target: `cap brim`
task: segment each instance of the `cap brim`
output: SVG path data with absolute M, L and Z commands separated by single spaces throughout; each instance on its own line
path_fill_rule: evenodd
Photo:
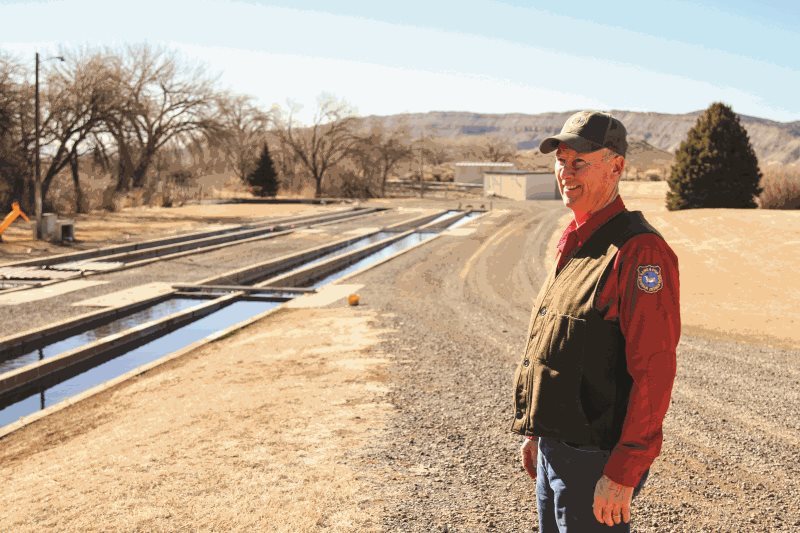
M 603 148 L 603 146 L 587 140 L 575 134 L 567 133 L 563 133 L 558 135 L 546 138 L 540 144 L 539 149 L 541 153 L 546 154 L 555 151 L 560 143 L 564 143 L 575 151 L 583 153 L 591 152 L 599 150 Z

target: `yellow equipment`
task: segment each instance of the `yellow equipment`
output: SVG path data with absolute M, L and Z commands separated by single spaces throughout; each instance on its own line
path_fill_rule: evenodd
M 11 211 L 0 224 L 0 241 L 2 241 L 2 235 L 5 230 L 20 216 L 27 222 L 29 222 L 29 219 L 25 213 L 21 209 L 18 202 L 13 202 Z

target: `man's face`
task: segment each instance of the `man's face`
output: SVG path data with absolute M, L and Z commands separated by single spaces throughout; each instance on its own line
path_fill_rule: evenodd
M 596 212 L 613 200 L 617 193 L 617 185 L 624 166 L 624 159 L 620 156 L 608 156 L 607 150 L 601 150 L 585 153 L 578 153 L 562 142 L 556 151 L 555 174 L 560 192 L 565 205 L 573 211 L 576 219 L 580 221 L 590 214 Z

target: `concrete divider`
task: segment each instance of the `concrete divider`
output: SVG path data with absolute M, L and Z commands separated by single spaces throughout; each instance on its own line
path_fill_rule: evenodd
M 102 261 L 119 261 L 126 260 L 130 262 L 138 260 L 161 256 L 165 258 L 166 254 L 176 253 L 203 248 L 208 251 L 220 248 L 216 244 L 239 244 L 281 236 L 291 233 L 293 230 L 277 230 L 270 227 L 268 228 L 248 229 L 184 242 L 131 251 L 102 257 Z
M 266 277 L 279 272 L 297 267 L 297 266 L 331 252 L 349 245 L 371 235 L 379 232 L 374 231 L 360 235 L 346 238 L 334 242 L 297 253 L 288 254 L 253 265 L 249 265 L 223 274 L 206 278 L 195 283 L 199 285 L 229 284 L 233 283 L 240 284 L 246 284 L 254 279 Z
M 405 221 L 400 222 L 386 227 L 382 230 L 391 232 L 403 231 L 423 225 L 439 217 L 448 211 L 446 210 L 436 211 L 434 214 L 427 214 Z
M 375 243 L 342 255 L 334 257 L 325 261 L 308 267 L 271 278 L 255 285 L 257 287 L 302 286 L 310 282 L 324 277 L 338 270 L 344 265 L 349 265 L 413 233 L 409 231 L 398 233 Z
M 233 292 L 240 291 L 246 293 L 263 293 L 278 292 L 296 294 L 302 294 L 315 292 L 315 289 L 296 287 L 256 287 L 244 285 L 209 285 L 187 284 L 175 284 L 171 286 L 177 290 L 187 293 L 195 291 L 199 292 L 207 290 L 212 291 L 222 291 Z
M 47 344 L 87 329 L 98 326 L 157 304 L 171 297 L 170 293 L 158 295 L 135 302 L 97 311 L 89 312 L 50 324 L 42 328 L 36 328 L 0 338 L 0 360 L 6 360 L 34 350 L 43 344 Z
M 461 211 L 453 214 L 452 216 L 438 222 L 432 221 L 418 228 L 417 227 L 417 231 L 439 231 L 454 223 L 462 218 L 469 213 Z
M 166 317 L 145 323 L 115 334 L 104 337 L 86 345 L 25 366 L 0 375 L 0 395 L 7 395 L 13 391 L 34 383 L 48 375 L 114 351 L 121 350 L 130 345 L 145 343 L 162 335 L 165 330 L 171 330 L 198 319 L 232 303 L 242 293 L 234 293 L 172 314 Z

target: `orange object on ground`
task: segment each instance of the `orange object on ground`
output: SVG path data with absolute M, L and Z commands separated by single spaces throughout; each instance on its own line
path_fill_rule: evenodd
M 2 237 L 2 233 L 20 216 L 27 222 L 29 222 L 29 219 L 25 213 L 21 209 L 18 202 L 13 202 L 11 211 L 0 224 L 0 240 Z
M 348 304 L 351 306 L 355 306 L 359 305 L 360 298 L 358 294 L 350 294 L 348 297 Z

